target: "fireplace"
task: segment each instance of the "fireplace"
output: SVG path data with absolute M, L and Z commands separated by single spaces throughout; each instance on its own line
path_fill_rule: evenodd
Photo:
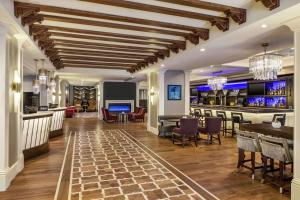
M 105 102 L 105 106 L 109 111 L 110 112 L 114 112 L 118 113 L 123 112 L 129 113 L 127 112 L 133 112 L 134 110 L 134 100 L 106 100 Z

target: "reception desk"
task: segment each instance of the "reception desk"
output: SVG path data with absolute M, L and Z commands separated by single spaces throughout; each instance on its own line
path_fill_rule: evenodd
M 191 110 L 197 109 L 201 109 L 201 112 L 204 113 L 204 110 L 212 110 L 213 116 L 216 116 L 216 111 L 225 111 L 228 118 L 231 118 L 231 112 L 236 112 L 243 113 L 243 115 L 244 119 L 253 121 L 251 122 L 253 123 L 261 123 L 264 121 L 271 121 L 273 117 L 274 114 L 280 114 L 285 113 L 286 115 L 286 121 L 285 125 L 288 126 L 293 127 L 294 125 L 294 114 L 293 110 L 285 109 L 268 108 L 238 107 L 232 107 L 212 106 L 191 105 Z
M 24 160 L 49 152 L 49 138 L 64 134 L 62 130 L 64 118 L 65 108 L 57 108 L 55 109 L 51 109 L 47 111 L 44 111 L 32 114 L 24 114 L 23 117 L 22 136 L 23 146 Z
M 63 134 L 62 127 L 63 127 L 63 123 L 65 116 L 65 112 L 66 108 L 65 107 L 61 107 L 61 108 L 50 109 L 48 110 L 53 112 L 52 124 L 51 122 L 51 124 L 49 138 L 52 138 Z
M 40 112 L 33 114 L 25 114 L 24 113 L 23 118 L 22 137 L 24 158 L 25 160 L 48 152 L 49 150 L 49 134 L 52 121 L 53 113 L 52 111 L 46 111 L 44 112 Z

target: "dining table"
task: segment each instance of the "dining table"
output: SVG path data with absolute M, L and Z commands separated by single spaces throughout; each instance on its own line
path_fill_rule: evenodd
M 246 131 L 255 132 L 262 134 L 271 136 L 276 137 L 284 138 L 289 140 L 293 140 L 294 136 L 293 131 L 294 133 L 294 128 L 292 127 L 286 126 L 282 126 L 279 128 L 275 128 L 270 124 L 262 123 L 258 123 L 260 124 L 241 124 L 240 126 L 240 130 Z

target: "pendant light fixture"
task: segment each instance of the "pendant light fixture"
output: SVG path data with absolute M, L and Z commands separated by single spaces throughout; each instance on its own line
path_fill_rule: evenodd
M 267 52 L 268 43 L 261 44 L 264 49 L 264 54 L 255 56 L 249 59 L 249 71 L 254 75 L 254 79 L 259 80 L 270 80 L 277 79 L 277 74 L 281 71 L 282 67 L 282 56 L 280 55 L 268 53 Z
M 47 74 L 48 72 L 44 67 L 44 65 L 45 59 L 41 59 L 42 64 L 42 68 L 40 69 L 39 70 L 39 76 L 40 84 L 47 84 L 47 76 L 48 78 Z
M 222 90 L 225 83 L 227 83 L 227 78 L 225 77 L 212 77 L 214 78 L 208 79 L 208 83 L 207 81 L 208 84 L 212 89 L 213 90 L 215 91 Z
M 54 91 L 56 86 L 56 82 L 54 76 L 54 71 L 50 72 L 50 79 L 48 85 L 51 90 Z
M 33 93 L 35 94 L 39 94 L 40 90 L 40 82 L 38 78 L 38 59 L 33 60 L 35 61 L 36 69 L 36 76 L 35 81 L 34 79 L 32 83 L 33 85 Z

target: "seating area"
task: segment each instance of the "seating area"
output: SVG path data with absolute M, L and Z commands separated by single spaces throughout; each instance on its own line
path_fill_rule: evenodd
M 220 200 L 300 200 L 300 43 L 300 0 L 71 0 L 67 1 L 49 0 L 0 0 L 0 7 L 0 149 L 0 200 Z

